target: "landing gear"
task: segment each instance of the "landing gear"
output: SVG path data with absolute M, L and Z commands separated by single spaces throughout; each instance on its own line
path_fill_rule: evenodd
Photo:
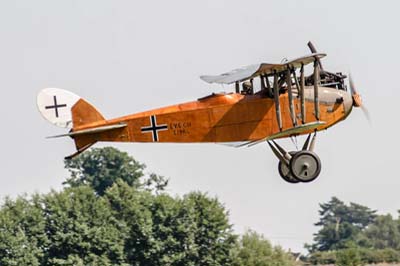
M 290 161 L 289 168 L 291 173 L 295 179 L 301 182 L 310 182 L 314 180 L 319 176 L 321 169 L 321 163 L 319 158 L 314 152 L 310 151 L 299 151 L 292 157 Z
M 316 133 L 315 133 L 310 144 L 311 134 L 308 137 L 306 141 L 303 146 L 302 150 L 297 152 L 287 152 L 280 146 L 274 141 L 267 141 L 272 150 L 279 160 L 278 168 L 280 176 L 288 183 L 310 182 L 316 179 L 319 175 L 321 171 L 321 162 L 318 156 L 313 151 L 315 143 L 316 137 Z
M 280 175 L 286 182 L 291 183 L 296 183 L 300 182 L 298 179 L 294 178 L 290 171 L 290 170 L 287 164 L 286 163 L 282 163 L 282 161 L 279 161 L 278 166 L 278 170 Z M 289 152 L 289 154 L 293 155 L 297 152 Z

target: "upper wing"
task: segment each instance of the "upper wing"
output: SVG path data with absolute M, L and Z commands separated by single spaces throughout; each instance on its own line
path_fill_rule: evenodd
M 252 65 L 237 69 L 231 71 L 223 74 L 214 76 L 210 75 L 206 75 L 200 76 L 201 79 L 209 83 L 229 84 L 234 83 L 237 81 L 242 81 L 247 79 L 252 76 L 252 75 L 258 71 L 261 65 L 257 64 L 258 65 Z
M 280 73 L 278 72 L 286 71 L 288 67 L 293 68 L 298 68 L 302 65 L 306 65 L 315 61 L 316 58 L 320 59 L 326 56 L 326 54 L 320 53 L 313 53 L 313 54 L 295 59 L 282 64 L 274 64 L 264 63 L 260 64 L 252 65 L 238 69 L 233 70 L 229 72 L 219 75 L 213 76 L 205 75 L 199 77 L 204 81 L 210 83 L 229 84 L 242 81 L 261 75 L 266 75 L 271 74 L 275 72 Z

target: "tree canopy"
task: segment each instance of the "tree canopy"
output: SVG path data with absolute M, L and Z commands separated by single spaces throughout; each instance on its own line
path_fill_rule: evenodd
M 273 247 L 271 243 L 261 235 L 251 230 L 247 230 L 241 237 L 237 244 L 233 252 L 234 260 L 232 265 L 235 266 L 290 266 L 294 264 L 294 259 L 291 255 L 284 251 L 279 247 Z
M 120 180 L 114 184 L 101 196 L 96 195 L 94 189 L 88 186 L 80 186 L 68 188 L 60 192 L 53 191 L 45 195 L 36 195 L 30 199 L 21 197 L 14 201 L 8 199 L 2 207 L 0 213 L 0 265 L 147 265 L 227 265 L 230 261 L 230 251 L 235 243 L 235 238 L 228 220 L 227 212 L 217 200 L 199 192 L 190 193 L 182 198 L 170 196 L 166 194 L 155 195 L 147 191 L 141 191 Z
M 318 264 L 359 265 L 367 263 L 396 262 L 400 262 L 400 219 L 394 219 L 390 214 L 384 215 L 379 215 L 373 210 L 367 207 L 354 203 L 346 204 L 334 196 L 329 202 L 320 204 L 320 220 L 315 224 L 321 227 L 319 231 L 314 235 L 314 243 L 311 245 L 306 245 L 310 252 L 308 258 L 311 263 Z
M 72 175 L 63 183 L 72 187 L 87 185 L 93 188 L 98 195 L 103 195 L 107 189 L 113 185 L 119 178 L 132 187 L 143 188 L 150 190 L 160 191 L 164 189 L 168 182 L 164 177 L 151 173 L 146 179 L 144 171 L 146 168 L 145 164 L 140 163 L 126 153 L 111 147 L 106 147 L 102 148 L 94 148 L 72 159 L 68 159 L 64 161 L 65 167 Z
M 68 159 L 64 160 L 66 169 L 68 169 L 71 175 L 64 183 L 72 187 L 75 187 L 83 185 L 88 185 L 94 189 L 100 195 L 104 194 L 105 190 L 115 183 L 116 179 L 121 179 L 131 186 L 136 187 L 140 186 L 140 180 L 144 175 L 143 170 L 145 169 L 145 165 L 138 162 L 131 157 L 126 152 L 122 152 L 112 147 L 106 147 L 104 148 L 94 148 L 72 159 Z
M 72 176 L 67 179 L 64 189 L 43 194 L 25 195 L 14 199 L 6 198 L 0 208 L 0 266 L 23 265 L 142 265 L 206 265 L 242 265 L 245 260 L 243 254 L 258 246 L 252 258 L 263 263 L 258 265 L 287 265 L 288 255 L 281 249 L 272 247 L 268 242 L 254 233 L 245 236 L 239 241 L 232 229 L 227 209 L 217 199 L 200 192 L 190 192 L 183 196 L 172 196 L 163 191 L 168 181 L 160 175 L 144 173 L 145 165 L 138 162 L 126 153 L 113 148 L 101 148 L 88 151 L 65 164 Z
M 333 250 L 346 248 L 350 242 L 355 242 L 360 232 L 362 232 L 369 225 L 373 222 L 376 216 L 376 211 L 372 210 L 367 207 L 354 203 L 347 205 L 336 197 L 333 197 L 329 202 L 320 204 L 320 220 L 314 225 L 322 227 L 314 236 L 314 243 L 308 247 L 311 252 Z

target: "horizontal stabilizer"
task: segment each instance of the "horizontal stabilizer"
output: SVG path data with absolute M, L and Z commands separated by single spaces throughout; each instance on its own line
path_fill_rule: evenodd
M 74 131 L 70 132 L 70 133 L 46 137 L 49 138 L 55 138 L 64 137 L 68 136 L 71 137 L 79 135 L 90 134 L 98 133 L 115 129 L 122 128 L 126 127 L 128 125 L 125 123 L 121 123 L 119 124 L 109 125 L 91 128 L 82 130 Z

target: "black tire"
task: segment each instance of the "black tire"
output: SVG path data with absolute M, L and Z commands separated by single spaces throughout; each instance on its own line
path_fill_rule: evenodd
M 290 170 L 287 166 L 286 166 L 280 161 L 279 160 L 278 167 L 278 171 L 282 179 L 289 183 L 294 184 L 299 183 L 300 181 L 296 179 L 291 175 Z M 287 170 L 283 169 L 286 168 L 287 168 Z
M 299 151 L 291 158 L 289 166 L 292 177 L 300 182 L 306 183 L 314 181 L 319 175 L 321 171 L 321 162 L 318 156 L 314 152 L 310 151 Z M 307 169 L 304 170 L 305 166 Z
M 282 179 L 289 183 L 294 184 L 299 183 L 300 181 L 296 179 L 292 176 L 289 168 L 283 164 L 281 163 L 283 162 L 279 161 L 278 166 L 278 171 Z M 291 151 L 288 153 L 292 156 L 293 156 L 298 152 L 294 151 Z

